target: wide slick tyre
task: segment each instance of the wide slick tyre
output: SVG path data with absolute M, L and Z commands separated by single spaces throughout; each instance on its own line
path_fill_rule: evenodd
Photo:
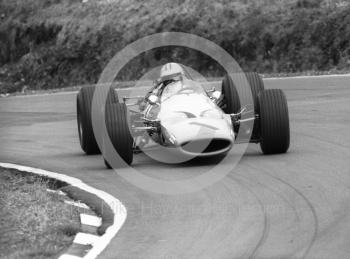
M 221 108 L 225 113 L 230 114 L 235 113 L 239 113 L 242 108 L 241 103 L 245 103 L 245 105 L 248 105 L 247 109 L 250 110 L 252 109 L 252 105 L 254 105 L 254 112 L 255 114 L 259 113 L 258 97 L 260 92 L 264 90 L 264 84 L 262 79 L 258 73 L 254 72 L 245 72 L 247 73 L 242 73 L 226 74 L 222 82 L 222 90 L 223 100 Z M 249 141 L 256 143 L 260 136 L 260 131 L 258 123 L 254 123 L 253 129 L 249 129 L 252 133 Z M 237 133 L 239 130 L 240 126 L 236 126 L 233 130 Z M 238 94 L 239 86 L 241 95 Z M 246 82 L 248 82 L 249 86 L 246 86 Z M 241 102 L 240 97 L 244 100 Z
M 257 102 L 258 96 L 261 91 L 264 90 L 264 84 L 259 74 L 255 72 L 248 72 L 244 73 L 226 74 L 222 82 L 222 93 L 224 97 L 223 106 L 222 108 L 224 112 L 228 114 L 233 113 L 238 113 L 242 107 L 241 106 L 240 97 L 237 90 L 240 86 L 244 85 L 245 79 L 246 79 L 251 89 L 242 89 L 242 96 L 240 96 L 246 100 L 249 100 L 248 96 L 252 96 L 254 106 L 256 111 L 258 111 L 258 107 Z
M 222 107 L 221 105 L 221 107 L 224 112 L 228 114 L 232 113 L 236 113 L 238 112 L 240 108 L 240 104 L 238 92 L 236 87 L 233 82 L 232 78 L 227 74 L 223 77 L 221 90 L 223 97 Z
M 290 143 L 290 133 L 289 118 L 287 102 L 286 98 L 282 90 L 278 89 L 269 89 L 261 92 L 258 98 L 259 112 L 260 130 L 261 138 L 260 145 L 262 150 L 264 154 L 275 154 L 284 153 L 288 150 Z
M 83 151 L 87 154 L 99 154 L 100 150 L 96 141 L 93 130 L 91 116 L 91 111 L 92 101 L 95 89 L 95 86 L 88 86 L 80 89 L 79 93 L 78 93 L 76 102 L 77 116 L 78 133 L 81 147 Z M 117 95 L 115 94 L 113 89 L 111 88 L 106 101 L 106 105 L 113 103 L 118 103 Z
M 108 150 L 104 150 L 104 156 L 105 164 L 107 168 L 116 167 L 116 164 L 119 168 L 131 164 L 133 160 L 133 138 L 130 132 L 129 127 L 129 116 L 126 105 L 123 103 L 114 104 L 106 105 L 106 126 L 109 138 L 114 148 L 117 152 L 120 157 L 123 161 L 118 158 L 110 157 L 110 154 L 107 154 Z M 117 163 L 110 163 L 110 159 L 114 159 Z M 106 159 L 107 155 L 109 159 Z

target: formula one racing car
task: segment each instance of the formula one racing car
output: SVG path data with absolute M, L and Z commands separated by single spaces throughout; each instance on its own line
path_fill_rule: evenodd
M 189 159 L 196 157 L 214 156 L 228 153 L 236 143 L 259 143 L 264 154 L 271 154 L 284 153 L 289 149 L 290 135 L 288 109 L 285 94 L 279 89 L 265 89 L 261 78 L 256 72 L 228 74 L 223 78 L 220 91 L 214 88 L 203 87 L 203 82 L 194 80 L 184 66 L 176 63 L 167 63 L 161 69 L 159 77 L 145 95 L 139 96 L 119 96 L 115 90 L 111 88 L 105 103 L 105 119 L 108 135 L 116 151 L 127 166 L 133 162 L 133 155 L 155 147 Z M 96 85 L 81 88 L 77 96 L 77 114 L 78 130 L 81 147 L 86 154 L 104 153 L 102 147 L 97 144 L 96 138 L 92 125 L 91 113 L 93 97 Z M 105 159 L 106 166 L 111 167 L 110 163 Z M 206 85 L 211 85 L 207 81 Z

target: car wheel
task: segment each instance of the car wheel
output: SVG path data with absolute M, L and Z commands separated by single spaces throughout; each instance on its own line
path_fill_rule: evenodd
M 222 89 L 223 101 L 220 108 L 222 108 L 223 111 L 228 114 L 233 113 L 238 113 L 240 109 L 240 104 L 239 97 L 236 86 L 235 85 L 232 79 L 228 74 L 223 78 L 222 83 Z
M 258 102 L 260 111 L 259 115 L 261 140 L 260 145 L 262 150 L 264 154 L 273 154 L 284 153 L 288 150 L 290 143 L 290 135 L 289 118 L 287 102 L 286 98 L 282 90 L 278 89 L 269 89 L 261 92 L 258 98 Z
M 129 116 L 126 105 L 123 103 L 116 104 L 111 104 L 106 106 L 106 126 L 109 137 L 115 149 L 119 155 L 122 160 L 128 165 L 132 164 L 133 158 L 133 139 L 129 129 Z M 105 163 L 108 168 L 111 168 L 111 164 L 105 158 Z M 122 161 L 118 161 L 118 167 L 123 167 L 124 163 Z M 109 155 L 110 154 L 104 154 L 105 157 Z
M 78 133 L 81 147 L 83 151 L 87 154 L 99 154 L 100 152 L 99 148 L 96 141 L 93 131 L 91 116 L 91 111 L 92 101 L 95 89 L 95 85 L 81 88 L 77 96 L 76 104 L 77 114 L 77 119 Z M 106 105 L 112 103 L 118 103 L 117 96 L 112 87 L 106 101 Z
M 241 105 L 240 100 L 237 89 L 238 86 L 244 86 L 243 82 L 245 76 L 249 84 L 251 91 L 244 89 L 241 91 L 243 95 L 242 98 L 246 98 L 252 95 L 252 99 L 254 106 L 254 110 L 255 114 L 259 114 L 258 97 L 259 93 L 264 90 L 264 84 L 259 74 L 255 72 L 248 72 L 244 73 L 238 73 L 225 76 L 222 82 L 222 91 L 223 97 L 222 108 L 224 112 L 228 114 L 233 113 L 237 113 L 242 109 Z M 260 138 L 259 131 L 260 133 L 259 125 L 258 123 L 254 123 L 250 141 L 256 143 L 256 140 Z M 239 131 L 239 125 L 234 128 L 235 133 Z M 232 78 L 234 78 L 236 83 L 233 82 Z
M 258 110 L 257 99 L 259 94 L 264 88 L 264 84 L 259 74 L 255 72 L 249 72 L 245 73 L 241 73 L 231 74 L 226 74 L 222 82 L 222 93 L 224 97 L 223 106 L 222 108 L 224 112 L 228 114 L 233 113 L 237 113 L 240 111 L 241 107 L 240 101 L 238 93 L 236 84 L 243 85 L 244 75 L 250 86 L 251 91 L 244 91 L 245 89 L 242 90 L 243 95 L 243 99 L 247 95 L 251 94 L 254 102 L 255 112 L 259 111 Z M 236 82 L 233 82 L 232 78 L 233 76 Z M 239 83 L 242 82 L 242 84 Z

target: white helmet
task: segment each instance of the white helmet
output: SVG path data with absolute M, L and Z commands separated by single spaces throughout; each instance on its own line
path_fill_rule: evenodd
M 173 76 L 171 75 L 176 75 L 181 74 L 183 77 L 185 74 L 185 73 L 181 65 L 177 63 L 168 63 L 164 65 L 163 65 L 160 72 L 160 78 L 169 77 Z

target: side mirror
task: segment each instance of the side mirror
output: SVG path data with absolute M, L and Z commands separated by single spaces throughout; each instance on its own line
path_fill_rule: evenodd
M 215 91 L 211 94 L 211 98 L 215 100 L 219 100 L 221 96 L 222 95 L 220 91 Z
M 148 102 L 152 105 L 159 105 L 159 97 L 157 95 L 151 94 L 148 98 Z

